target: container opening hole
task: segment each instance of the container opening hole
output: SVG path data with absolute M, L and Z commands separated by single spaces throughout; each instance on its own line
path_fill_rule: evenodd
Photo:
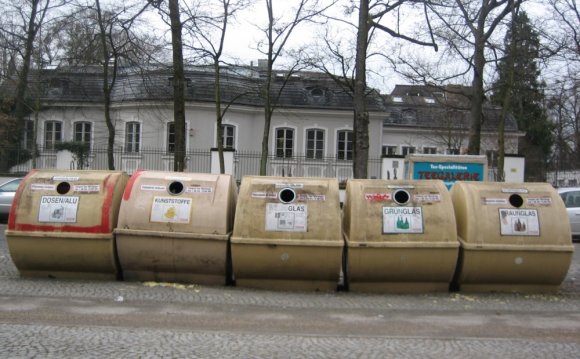
M 69 192 L 71 188 L 70 184 L 67 182 L 62 182 L 57 185 L 56 189 L 59 194 L 63 195 Z
M 512 194 L 509 198 L 509 203 L 513 206 L 517 208 L 521 207 L 523 205 L 524 201 L 522 197 L 520 195 L 516 194 Z
M 184 185 L 180 182 L 173 182 L 169 185 L 168 190 L 170 194 L 176 194 L 174 195 L 180 194 L 182 193 L 184 189 Z
M 410 195 L 407 191 L 403 190 L 396 190 L 393 196 L 394 201 L 398 204 L 404 204 L 408 203 L 410 199 Z
M 285 203 L 289 203 L 293 202 L 296 198 L 296 195 L 295 191 L 289 188 L 284 188 L 286 189 L 282 189 L 279 193 L 279 198 L 281 202 Z

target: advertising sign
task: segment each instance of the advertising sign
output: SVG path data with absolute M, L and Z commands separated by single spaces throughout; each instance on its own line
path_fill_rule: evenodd
M 413 168 L 412 179 L 417 180 L 443 180 L 447 188 L 450 189 L 456 181 L 485 181 L 485 166 L 481 163 L 464 163 L 442 162 L 415 162 Z

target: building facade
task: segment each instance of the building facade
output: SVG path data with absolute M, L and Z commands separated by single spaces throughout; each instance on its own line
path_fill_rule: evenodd
M 343 180 L 352 177 L 353 125 L 352 97 L 347 91 L 325 74 L 313 72 L 287 73 L 280 71 L 275 73 L 272 92 L 276 99 L 270 130 L 268 175 L 337 177 Z M 208 172 L 210 150 L 221 141 L 226 149 L 235 153 L 235 173 L 239 180 L 244 175 L 257 174 L 264 128 L 264 103 L 261 94 L 265 79 L 264 70 L 258 67 L 224 68 L 221 75 L 222 108 L 227 108 L 223 121 L 223 138 L 217 139 L 213 69 L 200 66 L 186 70 L 186 170 L 192 172 Z M 438 153 L 459 154 L 467 145 L 469 104 L 467 87 L 398 86 L 389 96 L 374 92 L 368 96 L 370 153 L 369 178 L 380 178 L 380 157 L 413 153 Z M 60 142 L 86 142 L 90 149 L 86 167 L 96 169 L 107 169 L 106 153 L 109 131 L 105 122 L 101 67 L 45 69 L 31 84 L 30 94 L 37 97 L 42 105 L 39 111 L 30 115 L 25 127 L 23 146 L 30 148 L 34 140 L 38 147 L 37 167 L 56 167 L 55 145 Z M 143 69 L 130 68 L 119 71 L 111 97 L 111 116 L 115 130 L 115 168 L 131 173 L 138 168 L 170 171 L 173 167 L 173 154 L 175 146 L 175 127 L 173 121 L 173 81 L 170 69 Z M 497 149 L 497 134 L 499 109 L 487 105 L 484 115 L 482 149 L 492 157 Z M 515 153 L 520 135 L 511 116 L 506 123 L 506 153 Z M 14 172 L 25 172 L 33 166 L 30 160 L 12 168 Z M 11 83 L 2 85 L 3 92 L 11 91 Z

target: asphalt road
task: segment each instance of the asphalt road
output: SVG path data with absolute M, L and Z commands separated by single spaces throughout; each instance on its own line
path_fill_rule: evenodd
M 347 293 L 298 293 L 261 291 L 230 287 L 212 287 L 155 283 L 79 281 L 64 281 L 21 278 L 10 258 L 3 235 L 5 226 L 0 226 L 0 358 L 338 358 L 580 358 L 580 244 L 575 244 L 576 250 L 572 266 L 558 294 L 548 295 L 443 293 L 410 295 L 378 295 Z

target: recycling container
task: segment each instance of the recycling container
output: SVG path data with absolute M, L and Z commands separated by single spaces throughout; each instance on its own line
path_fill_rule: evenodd
M 232 263 L 236 284 L 240 286 L 279 290 L 314 290 L 327 291 L 336 290 L 339 281 L 344 243 L 341 231 L 341 221 L 338 182 L 335 178 L 261 177 L 248 176 L 243 178 L 241 183 L 232 238 Z
M 125 280 L 176 282 L 215 285 L 224 285 L 228 280 L 228 263 L 229 239 L 232 230 L 237 194 L 234 178 L 230 175 L 152 171 L 141 170 L 134 173 L 131 177 L 124 193 L 121 204 L 118 227 L 115 231 L 119 260 Z
M 122 194 L 128 179 L 127 173 L 116 171 L 76 171 L 32 170 L 23 180 L 15 196 L 8 223 L 6 237 L 11 257 L 22 276 L 60 278 L 117 279 L 119 272 L 116 256 L 113 231 L 116 226 Z
M 347 283 L 350 291 L 401 293 L 418 292 L 447 291 L 453 277 L 457 261 L 459 246 L 456 229 L 455 217 L 450 195 L 443 181 L 439 180 L 376 180 L 355 179 L 347 181 L 343 223 L 347 248 L 346 263 Z
M 459 262 L 454 286 L 463 291 L 555 292 L 565 277 L 569 268 L 574 250 L 571 240 L 570 227 L 564 204 L 553 187 L 546 183 L 456 182 L 451 193 L 457 221 L 458 234 L 461 245 Z

